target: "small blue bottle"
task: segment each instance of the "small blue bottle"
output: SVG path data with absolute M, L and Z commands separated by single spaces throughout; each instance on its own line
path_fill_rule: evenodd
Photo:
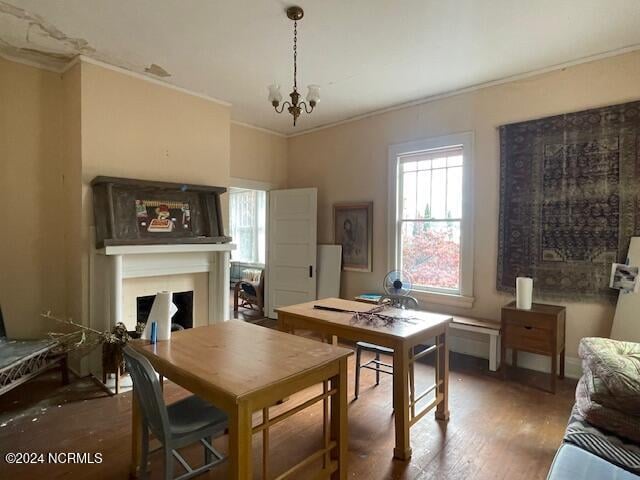
M 151 331 L 150 340 L 151 344 L 155 344 L 157 341 L 157 323 L 154 321 L 152 321 L 151 326 Z

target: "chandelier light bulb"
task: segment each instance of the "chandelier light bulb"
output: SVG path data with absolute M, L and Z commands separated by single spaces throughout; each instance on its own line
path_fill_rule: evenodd
M 282 95 L 280 91 L 280 85 L 276 84 L 272 84 L 268 86 L 268 89 L 269 93 L 268 98 L 269 102 L 273 105 L 276 106 L 280 103 L 282 99 Z
M 320 101 L 320 87 L 317 85 L 313 85 L 313 84 L 308 86 L 308 92 L 306 98 L 306 99 L 309 103 L 310 106 L 313 107 Z

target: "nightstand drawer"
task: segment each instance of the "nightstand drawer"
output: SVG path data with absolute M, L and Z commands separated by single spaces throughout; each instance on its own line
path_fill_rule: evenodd
M 536 312 L 532 312 L 524 310 L 513 311 L 511 310 L 503 310 L 503 317 L 505 324 L 517 325 L 525 327 L 532 327 L 545 330 L 553 330 L 557 328 L 557 318 L 554 316 L 543 316 Z
M 518 350 L 532 351 L 542 353 L 551 352 L 552 348 L 552 341 L 553 337 L 550 335 L 548 330 L 530 326 L 511 324 L 506 324 L 503 341 L 506 347 Z

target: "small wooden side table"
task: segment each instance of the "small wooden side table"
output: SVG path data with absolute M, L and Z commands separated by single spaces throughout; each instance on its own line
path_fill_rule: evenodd
M 517 368 L 517 351 L 523 351 L 543 355 L 551 356 L 551 392 L 556 393 L 556 374 L 558 370 L 558 356 L 560 357 L 558 378 L 564 378 L 565 362 L 565 346 L 566 308 L 561 306 L 533 303 L 531 310 L 525 310 L 517 309 L 514 301 L 502 307 L 502 325 L 501 362 L 504 379 L 506 375 L 506 349 L 512 349 L 512 365 Z

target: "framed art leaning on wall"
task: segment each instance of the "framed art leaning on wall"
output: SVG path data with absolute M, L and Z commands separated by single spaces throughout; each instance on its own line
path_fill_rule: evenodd
M 359 203 L 334 204 L 334 243 L 342 246 L 342 270 L 347 271 L 372 272 L 372 236 L 373 232 L 372 223 L 373 202 L 362 202 Z

